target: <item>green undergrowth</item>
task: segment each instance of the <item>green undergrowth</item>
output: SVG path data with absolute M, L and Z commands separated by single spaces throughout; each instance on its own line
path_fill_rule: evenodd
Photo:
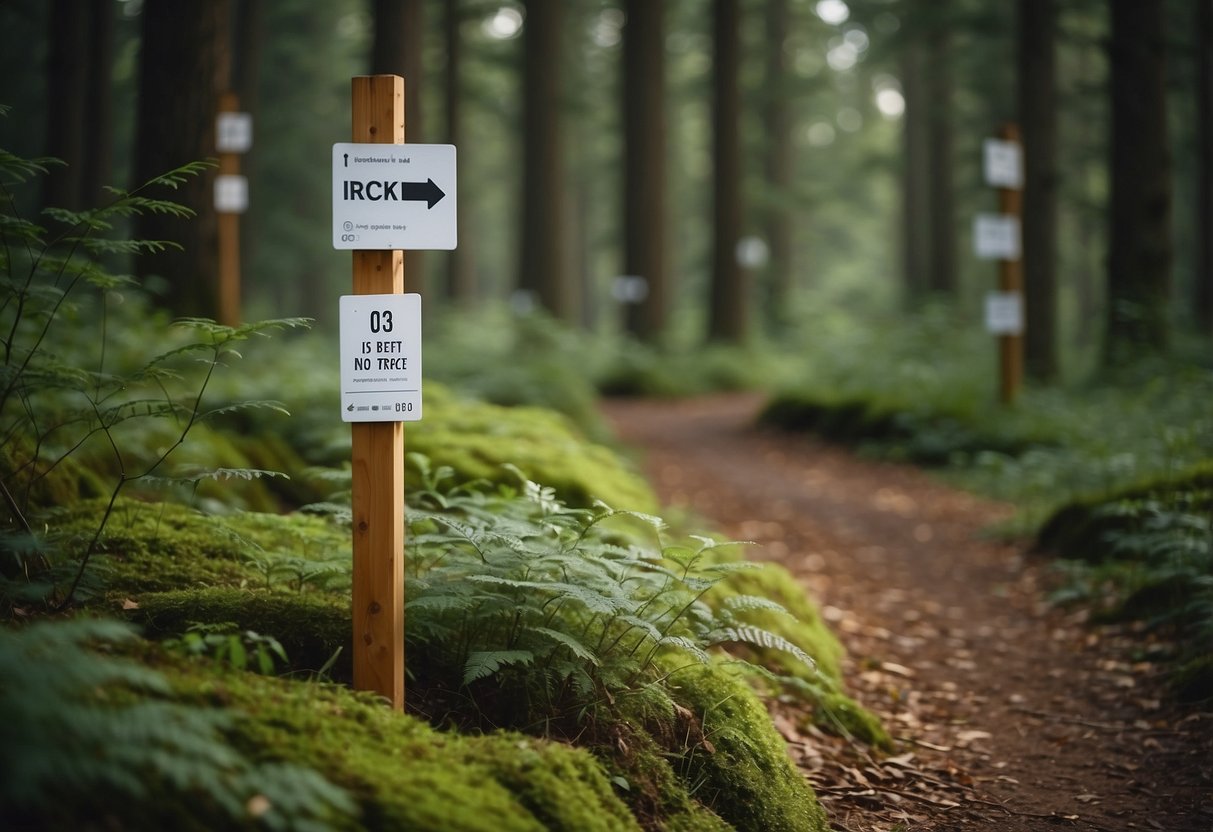
M 113 622 L 78 620 L 0 631 L 0 666 L 7 668 L 0 691 L 7 718 L 0 758 L 5 763 L 4 818 L 32 829 L 102 823 L 112 826 L 155 824 L 178 829 L 329 829 L 494 830 L 774 830 L 825 829 L 824 817 L 807 785 L 791 765 L 760 703 L 745 685 L 723 667 L 705 667 L 686 679 L 686 713 L 690 716 L 677 754 L 646 733 L 620 733 L 611 744 L 580 748 L 512 731 L 466 734 L 437 730 L 414 716 L 394 713 L 373 697 L 340 686 L 266 677 L 203 659 L 185 660 L 166 654 Z
M 429 829 L 479 829 L 489 807 L 517 818 L 517 828 L 584 829 L 671 828 L 822 829 L 816 800 L 790 762 L 755 693 L 706 652 L 715 644 L 743 643 L 799 656 L 807 673 L 813 661 L 803 651 L 739 616 L 751 605 L 773 612 L 775 603 L 733 593 L 715 611 L 697 599 L 725 576 L 758 574 L 735 564 L 695 568 L 696 552 L 719 548 L 707 538 L 652 551 L 633 539 L 637 522 L 654 523 L 648 516 L 565 508 L 546 490 L 525 481 L 523 492 L 430 489 L 413 509 L 407 607 L 410 703 L 429 720 L 456 730 L 436 733 L 421 724 L 300 680 L 279 689 L 246 673 L 228 676 L 192 664 L 172 671 L 175 687 L 184 677 L 189 702 L 237 710 L 239 730 L 224 733 L 238 752 L 259 761 L 305 767 L 352 794 L 360 807 L 362 825 Z M 157 544 L 139 548 L 130 516 L 97 558 L 103 562 L 139 549 L 139 568 L 108 573 L 131 584 L 114 583 L 101 607 L 121 606 L 154 637 L 173 639 L 204 624 L 275 636 L 292 660 L 283 670 L 297 680 L 313 678 L 321 667 L 335 679 L 348 678 L 348 666 L 337 660 L 351 639 L 347 596 L 324 582 L 295 583 L 285 574 L 262 586 L 257 568 L 239 554 L 240 541 L 256 542 L 262 558 L 305 556 L 292 520 L 327 535 L 327 519 L 247 517 L 239 538 L 215 534 L 215 517 L 151 504 L 129 504 L 119 510 L 156 522 Z M 154 574 L 155 562 L 214 544 L 203 557 L 226 565 L 207 578 L 218 585 L 168 591 Z M 155 794 L 156 811 L 171 823 L 178 812 L 171 795 Z M 452 799 L 477 808 L 466 819 L 439 811 Z M 549 740 L 575 741 L 594 757 Z M 433 798 L 413 796 L 414 786 Z
M 1035 449 L 1047 447 L 1056 440 L 1045 432 L 1023 424 L 1013 416 L 989 409 L 949 403 L 942 406 L 915 398 L 900 399 L 883 392 L 845 395 L 830 391 L 793 391 L 776 396 L 760 414 L 760 422 L 787 430 L 811 433 L 836 442 L 870 448 L 889 458 L 931 466 L 961 463 L 979 454 L 994 454 L 1015 458 Z
M 836 688 L 839 647 L 790 575 L 742 563 L 739 549 L 706 538 L 670 539 L 651 515 L 569 507 L 512 469 L 513 486 L 463 483 L 413 457 L 425 486 L 411 495 L 406 620 L 410 707 L 453 739 L 521 730 L 500 752 L 524 742 L 546 750 L 572 742 L 596 755 L 575 765 L 555 751 L 538 753 L 504 788 L 533 810 L 523 792 L 545 778 L 585 780 L 588 764 L 629 810 L 631 821 L 652 829 L 812 829 L 821 815 L 812 794 L 791 765 L 756 693 L 735 674 L 742 673 L 758 685 L 788 685 L 833 715 L 822 720 L 843 729 L 849 706 Z M 166 645 L 182 642 L 189 633 L 242 633 L 251 644 L 273 637 L 289 659 L 276 669 L 300 686 L 319 676 L 349 681 L 348 526 L 324 516 L 239 514 L 219 518 L 179 506 L 120 500 L 94 559 L 106 587 L 92 598 L 92 609 L 121 612 Z M 98 501 L 48 513 L 43 521 L 63 532 L 66 551 L 93 526 L 104 506 Z M 316 768 L 329 781 L 348 789 L 352 780 L 293 753 L 267 757 Z M 536 810 L 544 828 L 582 828 L 580 818 Z M 878 725 L 855 720 L 849 730 L 882 745 Z M 396 806 L 367 808 L 361 786 L 352 790 L 367 811 L 395 819 Z M 394 782 L 375 783 L 375 794 L 398 792 Z M 264 749 L 237 744 L 247 754 L 266 760 Z M 216 644 L 234 643 L 235 636 L 214 635 Z M 242 716 L 240 737 L 255 734 Z M 316 734 L 311 727 L 295 727 L 287 733 Z M 275 701 L 308 696 L 284 691 Z M 274 731 L 287 719 L 275 713 Z
M 1065 587 L 1056 594 L 1059 601 L 1092 603 L 1105 619 L 1142 621 L 1150 632 L 1174 645 L 1170 657 L 1176 665 L 1175 682 L 1180 695 L 1191 700 L 1213 698 L 1213 464 L 1206 463 L 1168 478 L 1156 478 L 1109 493 L 1076 501 L 1061 508 L 1043 525 L 1037 539 L 1038 547 L 1065 559 L 1059 566 L 1066 577 Z

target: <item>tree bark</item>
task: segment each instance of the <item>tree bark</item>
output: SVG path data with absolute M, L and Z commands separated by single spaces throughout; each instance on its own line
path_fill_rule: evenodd
M 461 157 L 467 152 L 463 142 L 462 100 L 461 88 L 463 47 L 460 29 L 463 19 L 459 0 L 444 0 L 443 32 L 447 62 L 444 93 L 445 97 L 446 141 L 458 148 Z M 467 200 L 460 195 L 457 204 L 458 247 L 448 256 L 447 298 L 459 304 L 468 305 L 474 301 L 477 291 L 474 264 L 474 235 L 470 233 Z
M 903 302 L 907 309 L 913 309 L 921 303 L 928 291 L 929 253 L 929 154 L 928 115 L 930 104 L 926 97 L 924 45 L 918 32 L 909 29 L 908 23 L 902 55 L 902 90 L 905 106 L 902 121 L 902 261 Z
M 86 128 L 89 58 L 89 31 L 92 6 L 89 0 L 54 0 L 49 19 L 47 67 L 47 93 L 45 153 L 66 163 L 51 167 L 44 183 L 44 204 L 78 211 L 85 207 L 86 194 L 84 190 Z
M 561 104 L 562 100 L 560 51 L 564 5 L 563 0 L 528 0 L 524 39 L 524 154 L 523 207 L 519 288 L 533 293 L 541 306 L 560 320 L 571 322 L 577 319 L 578 308 L 573 281 L 563 272 L 566 263 L 565 202 L 565 174 Z
M 953 174 L 953 131 L 951 39 L 946 21 L 937 18 L 931 21 L 927 36 L 926 49 L 927 141 L 928 170 L 929 256 L 927 288 L 932 293 L 954 299 L 958 291 L 957 260 L 957 237 L 955 220 Z
M 1171 288 L 1170 273 L 1173 256 L 1171 236 L 1172 189 L 1166 111 L 1165 34 L 1165 0 L 1111 0 L 1111 29 L 1110 52 L 1111 105 L 1110 216 L 1104 363 L 1107 368 L 1119 365 L 1139 350 L 1164 350 L 1168 344 L 1168 302 Z
M 87 87 L 85 109 L 86 140 L 83 155 L 83 168 L 80 181 L 80 194 L 84 207 L 92 207 L 103 204 L 106 199 L 105 186 L 112 185 L 114 149 L 112 80 L 115 8 L 112 0 L 88 0 L 91 34 L 89 38 Z
M 715 49 L 713 72 L 713 112 L 712 117 L 714 144 L 713 221 L 713 245 L 708 337 L 709 341 L 740 342 L 747 336 L 748 296 L 745 273 L 737 262 L 736 249 L 742 226 L 742 171 L 741 167 L 739 74 L 740 68 L 740 0 L 713 0 L 713 33 Z
M 1195 280 L 1194 302 L 1197 328 L 1205 335 L 1213 337 L 1213 0 L 1197 0 L 1195 6 L 1198 56 L 1197 61 L 1197 164 L 1198 168 L 1196 228 L 1196 238 L 1198 247 Z
M 219 94 L 229 86 L 229 2 L 222 0 L 200 3 L 179 3 L 172 0 L 144 0 L 135 164 L 135 185 L 185 164 L 216 156 L 215 123 Z M 177 315 L 212 317 L 217 316 L 217 223 L 213 203 L 214 171 L 205 175 L 191 178 L 167 196 L 195 210 L 198 216 L 185 220 L 149 214 L 137 219 L 135 231 L 138 238 L 174 241 L 184 248 L 136 258 L 135 272 L 146 283 L 154 275 L 167 279 L 163 303 Z
M 1059 367 L 1057 341 L 1057 282 L 1056 273 L 1058 213 L 1056 47 L 1057 8 L 1055 0 L 1020 0 L 1018 57 L 1019 107 L 1024 156 L 1024 197 L 1022 218 L 1025 318 L 1025 364 L 1028 374 L 1037 381 L 1050 382 L 1057 378 Z
M 423 0 L 373 0 L 373 38 L 370 70 L 372 74 L 395 74 L 405 78 L 405 96 L 406 142 L 419 143 L 425 140 L 423 116 L 424 102 L 423 88 L 424 84 L 423 59 L 424 29 Z M 405 272 L 410 292 L 425 292 L 425 257 L 422 251 L 412 250 L 405 253 Z
M 656 342 L 664 329 L 668 313 L 668 277 L 666 239 L 666 174 L 665 165 L 666 143 L 664 34 L 663 5 L 649 0 L 626 0 L 623 63 L 624 173 L 623 225 L 624 233 L 624 273 L 647 280 L 648 292 L 642 301 L 625 305 L 625 326 L 629 332 L 645 342 Z
M 768 0 L 766 12 L 766 75 L 763 120 L 768 144 L 765 162 L 765 172 L 767 183 L 767 200 L 765 208 L 765 225 L 769 256 L 767 272 L 766 321 L 776 330 L 784 329 L 791 323 L 789 316 L 794 285 L 793 242 L 793 215 L 790 203 L 790 186 L 794 177 L 794 161 L 789 96 L 787 86 L 788 73 L 786 42 L 791 26 L 787 0 Z

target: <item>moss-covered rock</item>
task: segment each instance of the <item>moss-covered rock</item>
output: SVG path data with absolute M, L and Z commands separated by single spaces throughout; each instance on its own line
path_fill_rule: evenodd
M 585 751 L 513 733 L 471 737 L 438 732 L 414 717 L 394 713 L 373 698 L 337 687 L 276 680 L 199 665 L 172 671 L 171 680 L 178 698 L 202 706 L 219 706 L 242 716 L 228 737 L 242 752 L 259 760 L 281 761 L 307 766 L 352 794 L 361 812 L 346 828 L 415 830 L 419 832 L 538 832 L 545 830 L 620 832 L 641 829 L 594 758 Z
M 350 550 L 349 533 L 325 518 L 298 514 L 285 516 L 247 512 L 221 517 L 210 516 L 177 504 L 119 500 L 107 521 L 93 559 L 94 565 L 104 574 L 106 586 L 111 593 L 138 593 L 206 586 L 262 586 L 268 583 L 289 583 L 289 575 L 269 573 L 269 560 L 281 564 L 289 559 L 325 561 L 341 557 Z M 64 554 L 70 557 L 83 554 L 105 514 L 106 500 L 91 500 L 47 513 L 41 517 Z
M 160 638 L 181 635 L 194 624 L 231 624 L 241 630 L 249 630 L 276 638 L 286 651 L 292 671 L 315 671 L 322 667 L 340 650 L 340 654 L 330 670 L 332 678 L 349 681 L 351 674 L 352 618 L 348 599 L 313 593 L 288 593 L 246 590 L 220 587 L 148 593 L 136 596 L 137 608 L 129 611 L 133 620 L 144 625 L 149 636 Z
M 1191 510 L 1195 512 L 1213 512 L 1213 460 L 1193 467 L 1176 475 L 1150 479 L 1106 493 L 1081 497 L 1057 509 L 1042 525 L 1037 534 L 1036 545 L 1038 549 L 1053 552 L 1068 558 L 1097 562 L 1107 559 L 1111 553 L 1107 536 L 1135 528 L 1143 516 L 1142 503 L 1161 503 L 1177 510 Z
M 825 815 L 803 775 L 791 764 L 783 741 L 773 727 L 766 709 L 739 675 L 719 665 L 690 668 L 680 674 L 678 697 L 700 719 L 705 743 L 677 763 L 684 781 L 696 784 L 695 796 L 737 829 L 770 832 L 801 832 L 827 829 Z
M 405 432 L 407 450 L 428 456 L 435 468 L 450 465 L 460 483 L 480 479 L 517 485 L 512 475 L 502 466 L 508 462 L 518 467 L 526 476 L 555 490 L 558 497 L 572 506 L 587 506 L 599 499 L 617 508 L 651 512 L 657 509 L 657 500 L 648 484 L 625 464 L 620 456 L 606 447 L 589 442 L 577 431 L 569 420 L 554 411 L 528 407 L 509 408 L 460 398 L 442 385 L 426 385 L 426 420 L 407 424 Z M 406 487 L 418 487 L 416 480 L 406 478 Z

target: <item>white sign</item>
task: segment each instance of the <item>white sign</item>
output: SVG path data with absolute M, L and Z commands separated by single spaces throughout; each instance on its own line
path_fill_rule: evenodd
M 1019 292 L 989 292 L 985 300 L 985 321 L 987 332 L 996 335 L 1021 335 L 1024 329 L 1023 298 Z
M 628 304 L 638 304 L 643 302 L 648 295 L 649 291 L 648 281 L 644 277 L 633 275 L 620 275 L 615 278 L 611 290 L 612 297 L 618 302 Z
M 340 366 L 342 419 L 347 422 L 416 421 L 422 418 L 421 299 L 420 294 L 367 294 L 340 296 Z
M 214 206 L 216 211 L 220 213 L 244 213 L 248 206 L 248 179 L 241 175 L 224 175 L 216 176 L 214 188 Z
M 769 260 L 769 247 L 763 239 L 755 236 L 742 237 L 736 244 L 735 249 L 736 262 L 744 268 L 761 268 L 766 265 Z
M 994 139 L 986 139 L 983 144 L 983 165 L 985 181 L 989 185 L 1002 188 L 1019 189 L 1023 187 L 1023 175 L 1022 152 L 1020 145 L 1016 142 Z
M 333 145 L 333 247 L 339 250 L 453 250 L 457 243 L 456 198 L 456 154 L 454 145 L 337 143 Z
M 978 214 L 975 219 L 973 229 L 975 254 L 981 259 L 1006 260 L 1011 261 L 1021 259 L 1021 232 L 1019 219 L 1013 215 L 991 214 Z
M 216 128 L 216 150 L 221 153 L 235 153 L 240 154 L 248 152 L 252 145 L 252 119 L 251 114 L 242 112 L 222 112 L 217 115 Z

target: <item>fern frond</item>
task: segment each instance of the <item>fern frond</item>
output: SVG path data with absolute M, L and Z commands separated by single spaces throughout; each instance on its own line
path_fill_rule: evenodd
M 565 632 L 545 627 L 528 627 L 525 631 L 535 633 L 569 650 L 574 656 L 595 666 L 599 666 L 601 663 L 597 655 L 589 648 L 583 644 L 577 639 Z
M 276 478 L 291 479 L 288 475 L 282 472 L 249 468 L 216 468 L 199 472 L 182 475 L 186 481 L 195 483 L 207 480 L 221 481 L 235 479 L 250 481 L 263 478 Z
M 470 653 L 464 667 L 463 683 L 467 685 L 496 673 L 504 667 L 521 664 L 528 665 L 534 660 L 534 652 L 523 650 L 502 650 L 500 651 L 478 651 Z
M 817 671 L 817 665 L 814 659 L 801 648 L 783 637 L 757 627 L 745 625 L 741 626 L 724 627 L 709 634 L 706 638 L 707 646 L 713 646 L 730 643 L 739 643 L 788 653 L 811 668 Z
M 733 614 L 755 611 L 762 611 L 775 613 L 793 618 L 791 613 L 782 605 L 768 598 L 751 595 L 735 595 L 725 599 L 721 607 Z

